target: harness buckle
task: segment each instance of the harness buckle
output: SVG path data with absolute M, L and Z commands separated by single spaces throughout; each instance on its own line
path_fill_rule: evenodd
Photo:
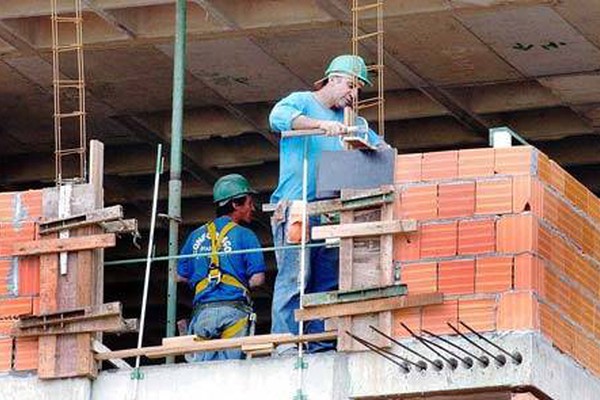
M 209 283 L 215 281 L 217 285 L 218 284 L 221 283 L 222 274 L 220 270 L 211 266 L 211 268 L 209 268 L 208 275 L 208 279 Z

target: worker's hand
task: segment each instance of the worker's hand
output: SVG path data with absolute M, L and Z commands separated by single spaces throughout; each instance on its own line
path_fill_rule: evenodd
M 323 120 L 319 122 L 319 129 L 321 129 L 325 131 L 326 135 L 330 136 L 339 135 L 343 134 L 347 132 L 347 127 L 343 124 L 339 122 L 335 121 L 329 121 Z

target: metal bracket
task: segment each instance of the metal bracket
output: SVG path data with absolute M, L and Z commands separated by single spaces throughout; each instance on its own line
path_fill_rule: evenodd
M 301 357 L 298 357 L 296 360 L 294 367 L 294 369 L 298 370 L 299 369 L 307 369 L 308 367 L 308 362 L 303 359 L 305 358 Z
M 133 370 L 130 375 L 131 380 L 143 380 L 144 378 L 144 374 L 139 367 Z

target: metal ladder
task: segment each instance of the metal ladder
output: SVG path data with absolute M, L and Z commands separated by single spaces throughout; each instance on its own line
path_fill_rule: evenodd
M 71 11 L 66 15 L 59 15 L 58 0 L 51 0 L 53 72 L 55 157 L 56 185 L 60 186 L 67 183 L 81 183 L 86 181 L 86 118 L 82 22 L 82 11 L 81 0 L 72 0 Z M 74 56 L 78 73 L 74 79 L 66 78 L 61 74 L 61 64 L 70 61 Z M 62 164 L 66 158 L 75 159 L 66 166 Z M 65 3 L 61 2 L 61 9 L 65 9 Z
M 384 90 L 384 59 L 383 36 L 384 32 L 383 27 L 383 10 L 384 0 L 368 1 L 352 0 L 352 54 L 359 57 L 359 46 L 362 42 L 367 41 L 376 40 L 377 48 L 376 63 L 368 66 L 368 71 L 377 75 L 377 79 L 375 84 L 377 91 L 377 95 L 372 97 L 361 100 L 355 98 L 353 104 L 353 114 L 356 116 L 362 110 L 373 107 L 377 107 L 377 133 L 383 137 L 385 136 Z M 361 27 L 361 20 L 372 17 L 375 13 L 376 21 L 375 30 L 368 30 Z

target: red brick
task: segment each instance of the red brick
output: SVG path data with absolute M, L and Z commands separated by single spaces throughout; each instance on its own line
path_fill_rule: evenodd
M 18 258 L 19 284 L 19 296 L 33 296 L 39 294 L 40 282 L 40 261 L 39 256 L 31 256 L 29 257 L 22 257 Z
M 398 234 L 394 235 L 394 260 L 399 261 L 409 261 L 416 260 L 420 259 L 420 238 L 421 236 L 420 231 L 412 234 Z
M 543 193 L 544 189 L 542 183 L 534 177 L 528 176 L 515 176 L 512 178 L 513 186 L 513 213 L 520 213 L 526 211 L 530 211 L 541 217 L 543 214 Z
M 493 331 L 496 329 L 496 300 L 492 298 L 490 299 L 461 299 L 458 300 L 459 319 L 478 332 Z
M 475 259 L 457 259 L 459 260 L 441 261 L 439 264 L 439 292 L 446 294 L 466 294 L 473 293 L 475 288 Z
M 518 291 L 516 292 L 507 292 L 501 295 L 498 307 L 497 331 L 514 330 L 535 330 L 539 328 L 539 314 L 538 303 L 531 291 Z
M 533 173 L 532 159 L 533 147 L 527 146 L 514 146 L 516 147 L 504 148 L 495 148 L 495 170 L 496 174 L 525 175 L 529 175 Z
M 405 328 L 401 326 L 401 322 L 407 326 L 414 332 L 418 332 L 421 330 L 421 326 L 422 312 L 420 307 L 416 307 L 412 308 L 409 308 L 393 311 L 392 317 L 393 323 L 393 337 L 397 338 L 408 337 L 412 336 Z
M 459 150 L 458 157 L 458 170 L 459 178 L 485 177 L 494 175 L 494 149 L 490 148 L 483 148 L 479 149 L 469 149 Z
M 0 222 L 0 257 L 12 255 L 14 245 L 19 242 L 30 241 L 35 239 L 35 224 L 32 222 L 21 222 L 17 223 L 9 222 Z
M 579 361 L 582 365 L 591 370 L 596 367 L 600 358 L 600 346 L 597 341 L 589 339 L 583 334 L 579 332 L 576 332 L 575 336 L 574 355 L 575 359 Z
M 408 293 L 411 294 L 428 293 L 437 292 L 437 263 L 433 262 L 428 262 L 424 263 L 418 263 L 402 265 L 401 272 L 401 283 L 408 285 Z
M 556 274 L 548 269 L 544 269 L 542 276 L 543 277 L 542 284 L 541 295 L 545 302 L 551 304 L 566 313 L 568 313 L 572 305 L 572 289 Z
M 573 325 L 564 319 L 559 315 L 554 315 L 553 319 L 552 342 L 560 349 L 564 352 L 566 352 L 571 355 L 575 354 L 574 353 L 574 348 L 575 334 Z
M 482 180 L 478 180 L 476 183 L 476 214 L 496 214 L 511 213 L 513 208 L 512 201 L 512 178 L 502 178 L 504 179 Z
M 438 188 L 438 217 L 441 218 L 468 217 L 474 215 L 475 203 L 475 182 L 468 182 L 466 183 L 456 183 L 440 184 Z
M 31 190 L 29 191 L 21 192 L 21 200 L 24 212 L 28 220 L 36 220 L 40 219 L 43 215 L 43 204 L 42 200 L 43 190 Z
M 558 217 L 559 211 L 558 211 L 560 200 L 556 197 L 557 196 L 545 187 L 543 194 L 543 214 L 542 212 L 543 219 L 556 227 L 558 224 Z
M 578 209 L 587 213 L 587 199 L 588 191 L 586 187 L 570 175 L 567 175 L 565 182 L 565 195 L 570 202 Z
M 17 298 L 8 298 L 0 299 L 0 318 L 6 318 L 17 317 L 23 315 L 30 315 L 32 312 L 32 302 L 31 298 L 27 297 L 21 297 Z
M 532 251 L 537 249 L 538 231 L 538 225 L 532 214 L 518 214 L 516 215 L 507 215 L 498 220 L 496 224 L 497 233 L 496 234 L 496 251 L 500 253 L 516 253 Z
M 565 194 L 566 177 L 567 173 L 561 168 L 559 164 L 551 160 L 550 161 L 550 175 L 549 179 L 550 179 L 548 183 L 557 191 L 561 194 Z
M 423 154 L 422 167 L 422 180 L 428 180 L 453 179 L 458 177 L 458 151 L 443 151 L 441 152 L 431 152 Z
M 515 255 L 514 264 L 514 288 L 517 290 L 532 290 L 539 293 L 541 286 L 541 275 L 543 266 L 543 262 L 537 257 L 529 253 Z
M 13 342 L 12 344 L 13 338 L 0 338 L 0 372 L 6 372 L 10 371 L 12 362 L 12 352 Z
M 583 235 L 583 229 L 584 221 L 583 217 L 576 213 L 574 211 L 566 202 L 560 201 L 558 211 L 558 223 L 557 228 L 565 234 L 568 238 L 579 246 L 581 246 L 583 241 L 582 237 Z
M 37 338 L 17 338 L 15 342 L 15 349 L 14 368 L 16 371 L 33 370 L 37 369 L 38 365 L 38 342 Z
M 421 169 L 422 160 L 422 156 L 421 152 L 416 154 L 408 154 L 400 155 L 396 158 L 395 173 L 395 183 L 402 183 L 417 182 L 421 181 L 422 167 Z
M 503 292 L 512 289 L 513 261 L 513 257 L 482 257 L 476 259 L 475 286 L 475 291 L 478 293 Z
M 421 258 L 436 257 L 453 256 L 457 254 L 457 243 L 458 225 L 456 221 L 453 222 L 429 224 L 421 226 Z
M 455 332 L 446 324 L 448 322 L 457 328 L 458 322 L 458 300 L 451 300 L 449 301 L 444 301 L 444 304 L 426 306 L 423 308 L 422 319 L 422 328 L 436 334 L 452 334 Z
M 459 221 L 458 230 L 458 254 L 461 255 L 478 254 L 490 252 L 494 252 L 496 243 L 495 232 L 495 219 L 482 219 L 480 220 L 463 220 Z
M 411 218 L 419 220 L 437 219 L 437 185 L 423 185 L 421 186 L 412 186 L 404 187 L 401 192 L 399 201 L 396 202 L 396 215 L 400 218 Z
M 18 319 L 0 319 L 0 337 L 9 336 L 11 335 L 11 332 L 13 327 L 17 320 Z
M 595 224 L 600 224 L 600 201 L 593 193 L 588 191 L 587 200 L 587 205 L 588 215 L 597 223 Z
M 13 198 L 14 192 L 7 192 L 3 193 L 0 193 L 0 221 L 12 221 L 14 213 L 13 208 Z
M 12 275 L 14 272 L 12 267 L 12 263 L 10 259 L 2 259 L 0 262 L 0 296 L 14 295 L 14 289 L 12 283 L 13 282 Z
M 594 328 L 594 316 L 596 309 L 592 299 L 585 296 L 571 288 L 571 300 L 570 309 L 567 314 L 571 320 L 581 327 L 586 332 L 593 332 Z

